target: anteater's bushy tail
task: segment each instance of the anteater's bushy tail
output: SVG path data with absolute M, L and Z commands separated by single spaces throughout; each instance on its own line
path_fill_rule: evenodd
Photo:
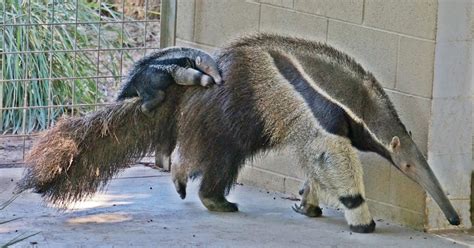
M 158 147 L 170 147 L 174 145 L 174 120 L 175 106 L 169 106 L 178 104 L 172 100 L 165 101 L 152 117 L 144 115 L 140 110 L 141 101 L 135 98 L 101 109 L 84 117 L 67 118 L 60 121 L 52 128 L 44 133 L 29 153 L 26 159 L 27 169 L 23 179 L 18 185 L 19 192 L 32 188 L 41 193 L 47 200 L 61 207 L 67 207 L 68 203 L 79 201 L 103 188 L 110 179 L 120 171 Z

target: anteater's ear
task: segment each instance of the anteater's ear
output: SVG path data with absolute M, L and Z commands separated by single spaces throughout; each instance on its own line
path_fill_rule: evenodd
M 393 152 L 395 152 L 399 151 L 400 147 L 401 147 L 401 143 L 399 138 L 398 136 L 394 136 L 392 139 L 392 140 L 390 144 L 390 148 L 391 148 Z
M 201 66 L 202 60 L 203 59 L 199 56 L 197 56 L 196 59 L 195 63 L 197 63 L 195 64 L 199 66 L 200 64 Z

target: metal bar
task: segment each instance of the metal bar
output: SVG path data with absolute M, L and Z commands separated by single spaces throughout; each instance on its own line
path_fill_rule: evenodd
M 160 27 L 160 48 L 166 48 L 164 47 L 174 46 L 176 43 L 176 34 L 177 12 L 177 0 L 161 0 L 160 13 L 160 18 L 161 22 Z M 155 150 L 155 165 L 166 170 L 170 170 L 170 166 L 169 159 L 167 159 L 161 154 L 159 150 Z
M 4 107 L 0 109 L 2 110 L 15 110 L 34 109 L 53 108 L 72 107 L 83 107 L 102 106 L 112 106 L 116 104 L 114 103 L 96 103 L 98 104 L 92 103 L 94 104 L 69 104 L 45 105 L 41 106 L 39 105 L 35 106 L 31 106 L 13 107 Z
M 118 76 L 111 75 L 107 76 L 93 76 L 73 77 L 56 77 L 48 78 L 50 77 L 44 78 L 40 78 L 20 79 L 14 79 L 8 80 L 10 79 L 0 80 L 0 82 L 14 82 L 31 81 L 35 81 L 54 80 L 59 80 L 57 81 L 64 80 L 68 80 L 73 79 L 77 80 L 88 79 L 101 79 L 112 78 L 125 77 L 123 76 Z
M 176 43 L 176 34 L 177 12 L 177 0 L 161 0 L 160 16 L 161 20 L 160 33 L 160 48 L 166 48 L 164 47 L 174 46 Z
M 142 47 L 124 48 L 96 48 L 76 49 L 68 49 L 58 50 L 38 51 L 29 51 L 9 52 L 0 52 L 0 54 L 6 54 L 4 55 L 13 54 L 19 54 L 38 53 L 56 53 L 63 52 L 67 53 L 80 52 L 89 52 L 110 51 L 122 51 L 120 50 L 126 51 L 135 50 L 152 49 L 159 49 L 159 47 L 149 47 L 147 48 L 143 46 Z
M 121 34 L 120 41 L 120 49 L 121 47 L 120 54 L 120 61 L 119 59 L 120 66 L 119 71 L 121 77 L 123 74 L 123 56 L 124 38 L 124 26 L 125 12 L 124 14 L 125 6 L 125 0 L 122 0 L 121 2 L 122 18 L 121 29 L 120 36 Z M 117 85 L 117 80 L 115 80 L 114 83 L 114 87 L 118 86 Z
M 0 140 L 2 139 L 18 137 L 34 137 L 42 135 L 39 133 L 33 133 L 31 134 L 3 134 L 0 136 Z
M 88 22 L 82 21 L 83 22 L 78 21 L 77 23 L 75 22 L 68 22 L 48 23 L 16 23 L 8 24 L 4 22 L 4 26 L 6 27 L 25 26 L 51 26 L 72 25 L 76 25 L 76 24 L 80 25 L 101 24 L 110 24 L 125 23 L 129 24 L 138 23 L 158 23 L 161 21 L 153 20 L 122 20 L 120 21 L 92 21 Z
M 99 51 L 97 52 L 96 71 L 96 76 L 99 76 L 100 70 L 100 57 L 101 45 L 102 31 L 101 24 L 98 24 L 98 43 L 97 48 Z M 96 77 L 95 86 L 96 84 L 96 91 L 94 97 L 94 103 L 97 104 L 98 100 L 98 96 L 97 98 L 98 92 L 98 85 L 99 81 Z M 101 13 L 102 7 L 102 0 L 98 0 L 99 10 L 98 9 L 99 16 L 99 20 L 102 20 L 102 11 Z M 94 110 L 97 110 L 97 108 L 94 108 Z
M 76 23 L 74 27 L 74 50 L 77 50 L 77 38 L 78 26 L 79 4 L 79 0 L 76 0 L 75 5 L 75 23 Z M 76 80 L 72 80 L 72 104 L 74 105 L 76 102 L 75 96 L 76 94 Z M 73 77 L 76 77 L 77 65 L 77 52 L 74 52 L 73 63 Z M 74 114 L 75 108 L 72 108 L 71 113 L 74 117 Z
M 28 85 L 27 81 L 24 81 L 24 94 L 23 105 L 25 109 L 23 109 L 22 131 L 23 134 L 27 134 L 26 125 L 27 120 L 28 104 Z M 26 56 L 24 70 L 25 68 L 25 74 L 24 74 L 26 78 L 29 78 L 29 69 L 31 56 Z M 29 32 L 31 27 L 29 26 L 25 27 L 26 31 L 26 35 L 22 37 L 23 39 L 26 36 L 26 49 L 30 50 L 29 49 L 29 36 L 28 38 Z M 31 0 L 27 0 L 28 8 L 28 23 L 31 23 Z M 26 138 L 24 137 L 23 136 L 22 158 L 24 159 L 25 157 Z
M 48 93 L 47 97 L 48 105 L 52 105 L 52 89 L 53 85 L 52 84 L 52 80 L 48 80 Z M 53 55 L 50 51 L 49 56 L 49 77 L 52 78 L 53 64 Z M 51 117 L 51 113 L 52 109 L 48 108 L 47 113 L 47 125 L 48 127 L 52 125 L 54 121 Z M 52 23 L 56 22 L 55 21 L 55 0 L 53 0 L 52 3 L 52 17 L 50 21 Z M 54 26 L 50 26 L 51 33 L 50 48 L 53 47 L 54 37 Z
M 146 56 L 147 52 L 146 46 L 147 40 L 147 29 L 148 25 L 146 24 L 149 24 L 145 22 L 144 32 L 144 47 L 145 47 L 143 56 Z M 145 12 L 144 17 L 145 21 L 148 19 L 148 0 L 145 0 Z
M 2 83 L 4 79 L 3 73 L 6 69 L 5 61 L 6 57 L 3 53 L 1 55 L 1 59 L 0 64 L 1 62 L 0 71 L 0 108 L 3 108 L 3 101 L 4 83 Z M 3 52 L 6 51 L 5 41 L 6 31 L 5 21 L 6 15 L 6 0 L 2 1 L 3 8 L 3 12 L 2 33 L 2 52 Z M 3 111 L 0 111 L 0 133 L 3 132 Z

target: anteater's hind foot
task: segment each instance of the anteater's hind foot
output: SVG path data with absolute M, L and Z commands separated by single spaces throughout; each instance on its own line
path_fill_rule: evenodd
M 179 194 L 180 198 L 184 200 L 186 197 L 186 184 L 183 184 L 178 182 L 177 185 L 175 182 L 175 187 L 178 194 Z
M 221 212 L 234 212 L 238 211 L 238 207 L 236 203 L 228 202 L 224 196 L 218 197 L 205 197 L 200 194 L 199 196 L 201 201 L 206 208 L 210 211 Z

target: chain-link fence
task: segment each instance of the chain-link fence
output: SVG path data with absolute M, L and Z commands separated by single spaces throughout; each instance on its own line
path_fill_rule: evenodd
M 1 0 L 0 13 L 0 65 L 0 167 L 20 166 L 34 138 L 39 132 L 53 125 L 57 119 L 66 116 L 78 116 L 112 102 L 122 79 L 132 63 L 152 50 L 159 48 L 159 0 Z

